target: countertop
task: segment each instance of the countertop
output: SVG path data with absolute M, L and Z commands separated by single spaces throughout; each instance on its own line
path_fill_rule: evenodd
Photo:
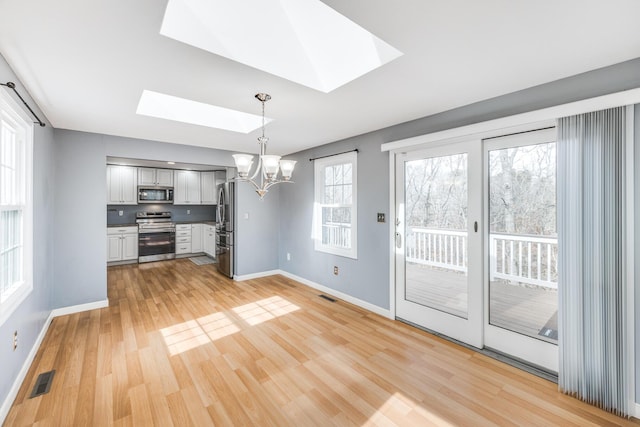
M 184 224 L 202 224 L 214 226 L 216 225 L 216 222 L 214 221 L 175 221 L 176 226 L 177 225 Z
M 216 225 L 216 221 L 176 221 L 174 222 L 176 225 L 183 224 L 202 224 L 214 226 Z M 108 228 L 129 227 L 138 227 L 138 223 L 130 223 L 128 224 L 108 224 L 107 226 Z

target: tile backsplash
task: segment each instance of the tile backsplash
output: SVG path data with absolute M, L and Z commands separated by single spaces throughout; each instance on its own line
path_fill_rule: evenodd
M 135 224 L 136 217 L 136 213 L 141 211 L 154 212 L 165 212 L 167 211 L 172 213 L 172 219 L 177 222 L 184 221 L 215 221 L 216 205 L 182 205 L 160 204 L 146 204 L 144 205 L 107 205 L 107 225 Z M 122 216 L 119 215 L 119 211 L 123 212 Z M 187 214 L 187 210 L 190 210 L 190 214 Z

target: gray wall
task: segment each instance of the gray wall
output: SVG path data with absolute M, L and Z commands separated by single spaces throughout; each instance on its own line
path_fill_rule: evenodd
M 380 153 L 380 145 L 384 143 L 516 114 L 606 94 L 640 87 L 640 58 L 634 60 L 516 92 L 330 144 L 290 156 L 299 161 L 294 176 L 296 185 L 281 190 L 279 263 L 281 269 L 353 296 L 386 309 L 389 309 L 389 223 L 382 225 L 375 222 L 375 211 L 388 213 L 389 197 L 388 192 L 389 186 L 388 153 Z M 361 151 L 358 157 L 358 261 L 314 251 L 310 230 L 312 218 L 313 190 L 313 168 L 308 158 L 345 151 L 358 147 Z M 636 401 L 640 400 L 640 276 L 636 280 L 635 318 L 636 324 Z M 640 113 L 636 110 L 636 170 L 640 172 Z M 636 266 L 640 264 L 640 209 L 636 209 L 636 241 L 638 246 Z M 640 206 L 640 178 L 636 178 L 636 195 L 636 206 Z M 340 266 L 340 276 L 333 276 L 332 265 Z M 286 259 L 286 252 L 291 252 L 291 262 Z
M 251 185 L 246 183 L 235 184 L 236 204 L 235 241 L 236 239 L 235 258 L 236 275 L 245 275 L 278 269 L 278 250 L 279 238 L 278 234 L 279 224 L 278 218 L 281 211 L 279 194 L 283 187 L 290 184 L 280 184 L 271 188 L 261 201 Z M 248 220 L 244 217 L 248 213 Z
M 309 150 L 288 157 L 298 161 L 294 174 L 295 184 L 281 187 L 280 236 L 279 262 L 282 269 L 304 278 L 334 289 L 383 308 L 389 309 L 389 223 L 377 223 L 377 212 L 384 213 L 388 219 L 389 203 L 389 176 L 388 153 L 380 153 L 380 134 L 371 134 L 359 137 Z M 314 200 L 314 163 L 308 159 L 356 149 L 360 150 L 357 157 L 358 183 L 357 195 L 358 201 L 358 260 L 315 251 L 312 236 L 312 220 Z M 339 275 L 333 275 L 333 266 L 339 267 Z M 287 262 L 287 253 L 291 254 L 291 260 Z
M 107 299 L 106 278 L 106 221 L 105 217 L 106 193 L 106 149 L 101 137 L 77 132 L 54 130 L 56 145 L 55 157 L 56 161 L 56 202 L 54 214 L 55 224 L 55 281 L 55 288 L 53 306 L 57 308 L 101 301 Z
M 0 406 L 4 402 L 16 378 L 36 340 L 50 312 L 53 287 L 53 213 L 55 200 L 54 145 L 53 130 L 47 122 L 47 127 L 34 126 L 34 171 L 33 175 L 34 229 L 34 287 L 32 292 L 5 323 L 0 326 L 0 359 L 2 366 L 0 370 Z M 8 65 L 2 56 L 0 56 L 0 82 L 13 81 L 20 93 L 36 111 L 40 119 L 46 119 Z M 11 343 L 14 331 L 18 331 L 18 348 L 13 352 Z

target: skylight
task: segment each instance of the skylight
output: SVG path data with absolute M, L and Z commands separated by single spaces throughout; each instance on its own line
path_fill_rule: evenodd
M 217 0 L 169 0 L 160 33 L 174 39 L 317 90 L 327 93 L 401 56 L 401 52 L 318 0 L 249 0 L 239 1 Z
M 136 113 L 142 115 L 182 122 L 248 134 L 261 126 L 262 120 L 261 116 L 242 112 L 160 93 L 148 90 L 144 90 L 139 102 Z M 267 118 L 264 123 L 268 123 L 273 120 Z

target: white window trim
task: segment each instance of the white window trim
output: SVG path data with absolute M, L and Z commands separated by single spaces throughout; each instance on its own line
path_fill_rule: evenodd
M 358 239 L 357 224 L 357 153 L 356 151 L 314 160 L 314 200 L 313 231 L 314 249 L 317 251 L 354 259 L 357 259 L 357 243 Z M 347 250 L 333 247 L 322 244 L 322 205 L 320 202 L 324 193 L 324 185 L 323 172 L 326 167 L 334 165 L 344 164 L 345 163 L 352 163 L 352 201 L 351 224 L 351 249 Z
M 24 214 L 23 257 L 24 279 L 24 283 L 15 291 L 4 302 L 0 303 L 0 327 L 4 324 L 33 290 L 33 146 L 34 140 L 33 123 L 29 116 L 11 96 L 4 90 L 0 90 L 0 108 L 8 110 L 21 125 L 24 125 L 25 137 L 25 188 L 26 194 Z

